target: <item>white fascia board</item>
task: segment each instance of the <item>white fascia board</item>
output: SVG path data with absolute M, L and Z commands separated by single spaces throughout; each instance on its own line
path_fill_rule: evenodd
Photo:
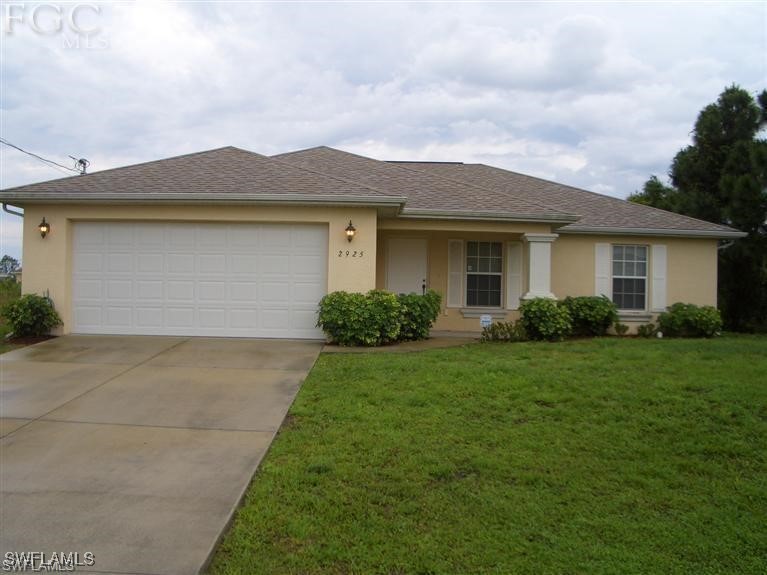
M 558 215 L 532 214 L 523 214 L 503 212 L 461 211 L 449 211 L 433 210 L 414 208 L 404 208 L 399 217 L 405 219 L 426 219 L 449 220 L 466 220 L 520 222 L 571 223 L 578 220 L 579 216 L 566 214 Z
M 180 203 L 189 204 L 202 203 L 209 204 L 213 203 L 242 205 L 255 204 L 288 204 L 381 207 L 400 208 L 406 201 L 405 197 L 383 196 L 319 195 L 305 194 L 259 194 L 237 193 L 163 193 L 141 194 L 93 193 L 72 193 L 40 192 L 33 194 L 6 192 L 0 192 L 0 201 L 16 204 L 86 203 L 113 204 L 169 204 Z
M 580 227 L 573 229 L 565 227 L 557 230 L 558 234 L 601 235 L 651 236 L 680 237 L 695 237 L 716 239 L 717 238 L 741 238 L 747 236 L 747 233 L 739 231 L 696 230 L 674 229 L 634 228 L 604 227 Z

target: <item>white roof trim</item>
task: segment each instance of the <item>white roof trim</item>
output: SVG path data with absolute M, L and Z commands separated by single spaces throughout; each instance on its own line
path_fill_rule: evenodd
M 24 193 L 0 192 L 0 201 L 17 204 L 45 204 L 95 202 L 107 204 L 112 203 L 126 204 L 145 203 L 157 204 L 180 203 L 193 203 L 250 204 L 254 203 L 277 204 L 355 205 L 374 207 L 399 207 L 405 203 L 406 197 L 384 196 L 320 195 L 310 194 L 263 194 L 241 193 L 153 193 L 149 194 L 117 193 L 100 193 L 36 192 L 32 194 Z
M 607 235 L 650 236 L 693 237 L 722 238 L 739 238 L 747 236 L 747 233 L 735 230 L 731 231 L 675 229 L 635 228 L 603 227 L 583 227 L 579 226 L 575 228 L 564 227 L 557 230 L 559 234 Z
M 404 208 L 398 218 L 409 219 L 425 219 L 458 220 L 503 221 L 543 222 L 548 223 L 570 223 L 578 220 L 579 216 L 566 214 L 556 215 L 515 213 L 509 212 L 503 212 L 436 210 L 413 208 Z

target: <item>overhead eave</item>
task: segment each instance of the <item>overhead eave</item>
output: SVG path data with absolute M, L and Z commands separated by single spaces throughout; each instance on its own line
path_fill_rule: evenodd
M 351 207 L 366 207 L 390 210 L 397 214 L 406 201 L 405 197 L 385 196 L 321 195 L 311 194 L 260 194 L 238 193 L 157 193 L 147 194 L 37 192 L 33 194 L 11 192 L 0 192 L 0 201 L 18 205 L 43 204 L 80 204 L 89 203 L 120 205 L 151 204 L 151 205 L 190 204 L 263 205 L 289 205 Z
M 564 234 L 599 235 L 653 236 L 678 237 L 690 237 L 720 239 L 732 239 L 746 237 L 747 233 L 735 230 L 730 231 L 722 230 L 700 230 L 678 229 L 633 228 L 609 227 L 579 227 L 575 228 L 560 228 L 557 233 Z
M 578 215 L 561 214 L 553 215 L 504 212 L 466 211 L 455 211 L 433 210 L 414 208 L 404 208 L 398 218 L 410 219 L 467 220 L 517 222 L 548 223 L 560 224 L 562 225 L 572 223 L 579 219 Z

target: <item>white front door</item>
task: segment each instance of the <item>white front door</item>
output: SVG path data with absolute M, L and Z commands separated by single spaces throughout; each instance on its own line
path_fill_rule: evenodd
M 79 222 L 74 224 L 73 259 L 73 329 L 74 333 L 289 338 L 322 338 L 322 333 L 316 326 L 318 303 L 327 290 L 328 226 L 302 224 L 98 222 Z
M 387 291 L 395 293 L 421 293 L 426 286 L 428 265 L 428 240 L 419 238 L 389 238 L 387 248 Z

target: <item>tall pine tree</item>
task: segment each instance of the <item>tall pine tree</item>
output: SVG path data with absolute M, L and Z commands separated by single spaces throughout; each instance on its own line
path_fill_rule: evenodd
M 669 176 L 673 187 L 665 186 L 654 176 L 646 183 L 642 192 L 630 196 L 630 200 L 713 222 L 725 224 L 748 233 L 748 237 L 721 246 L 719 253 L 719 303 L 727 328 L 740 331 L 767 330 L 767 141 L 762 130 L 767 123 L 767 91 L 762 91 L 756 100 L 746 91 L 733 84 L 724 90 L 715 103 L 706 106 L 699 114 L 693 131 L 693 144 L 679 151 L 673 160 Z

